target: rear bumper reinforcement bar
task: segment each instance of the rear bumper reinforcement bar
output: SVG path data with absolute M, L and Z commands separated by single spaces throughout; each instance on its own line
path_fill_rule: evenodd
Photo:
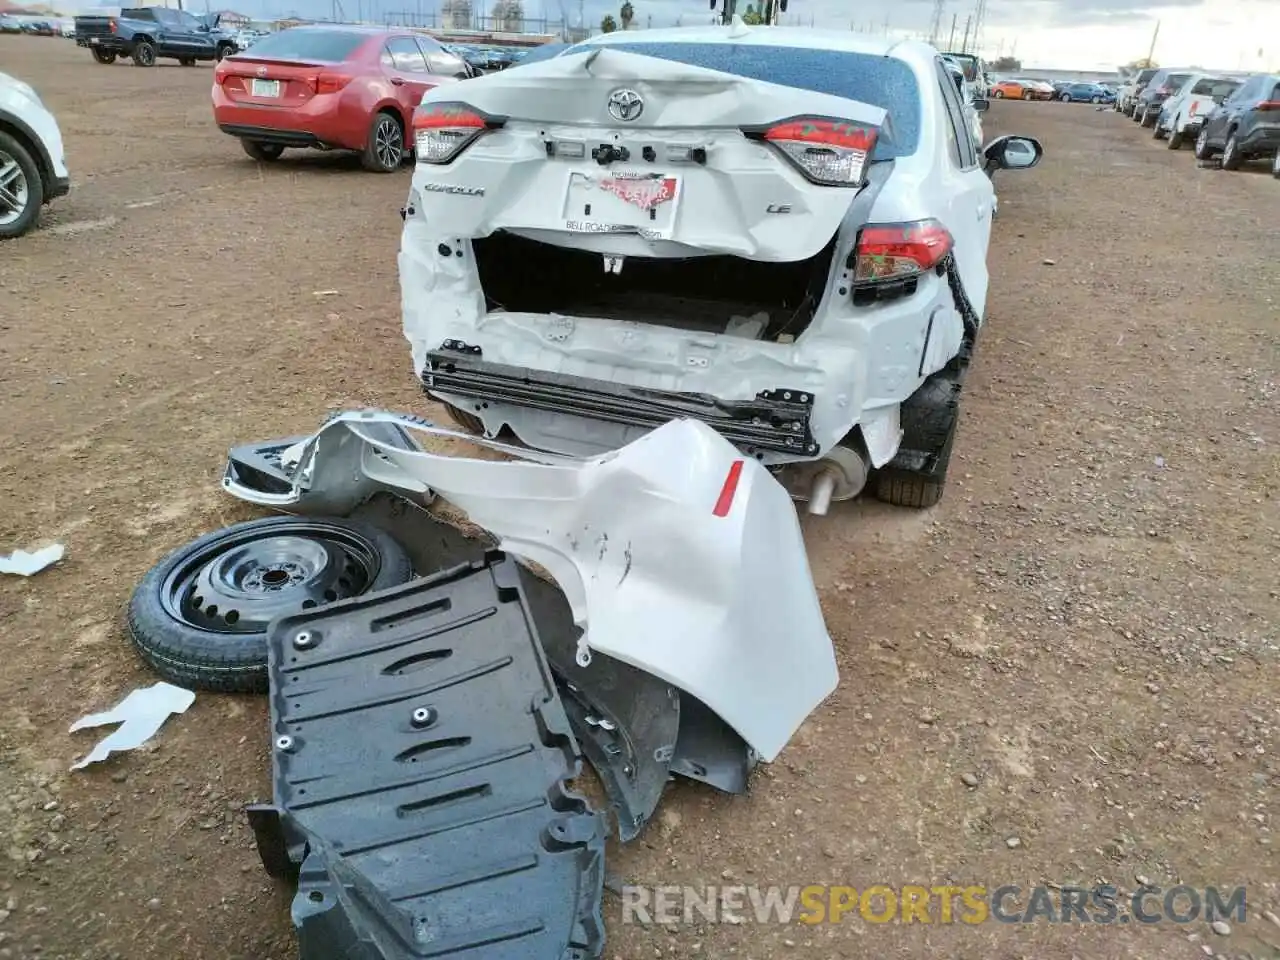
M 445 341 L 439 349 L 429 352 L 422 377 L 425 389 L 477 400 L 502 403 L 633 426 L 655 428 L 672 420 L 687 418 L 701 420 L 732 443 L 747 450 L 816 454 L 819 448 L 809 428 L 814 396 L 809 392 L 784 388 L 760 392 L 754 400 L 728 401 L 705 394 L 664 391 L 483 361 L 480 348 L 454 341 Z

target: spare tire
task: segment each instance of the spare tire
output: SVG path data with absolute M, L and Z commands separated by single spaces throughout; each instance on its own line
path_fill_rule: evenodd
M 139 654 L 162 679 L 188 688 L 227 692 L 261 692 L 267 689 L 267 627 L 276 618 L 405 583 L 414 575 L 406 551 L 386 532 L 367 524 L 338 518 L 271 517 L 240 523 L 203 536 L 169 554 L 144 576 L 128 604 L 128 633 Z

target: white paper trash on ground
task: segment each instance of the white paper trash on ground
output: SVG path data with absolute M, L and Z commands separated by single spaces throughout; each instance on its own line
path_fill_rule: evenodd
M 136 689 L 109 711 L 87 715 L 71 725 L 69 732 L 112 724 L 120 724 L 119 728 L 98 743 L 86 757 L 72 765 L 71 770 L 80 769 L 92 763 L 104 760 L 112 753 L 131 750 L 147 742 L 160 728 L 170 715 L 184 713 L 194 701 L 195 693 L 162 681 L 152 686 Z
M 65 553 L 65 547 L 61 544 L 54 544 L 32 552 L 16 550 L 6 556 L 0 556 L 0 572 L 25 576 L 32 576 L 62 559 Z

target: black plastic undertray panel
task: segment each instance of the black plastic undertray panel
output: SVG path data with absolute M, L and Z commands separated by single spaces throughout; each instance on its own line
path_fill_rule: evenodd
M 516 563 L 494 551 L 479 560 L 412 583 L 275 622 L 269 638 L 277 865 L 303 856 L 293 912 L 302 960 L 396 960 L 414 958 L 465 960 L 580 960 L 598 957 L 604 945 L 600 913 L 606 821 L 564 786 L 579 770 L 578 751 L 523 595 Z M 260 847 L 271 829 L 258 829 Z

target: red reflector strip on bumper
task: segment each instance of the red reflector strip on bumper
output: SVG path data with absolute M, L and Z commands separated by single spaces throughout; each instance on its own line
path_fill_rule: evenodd
M 713 510 L 713 515 L 719 517 L 727 516 L 732 506 L 744 464 L 744 460 L 735 460 L 730 467 L 720 493 Z

